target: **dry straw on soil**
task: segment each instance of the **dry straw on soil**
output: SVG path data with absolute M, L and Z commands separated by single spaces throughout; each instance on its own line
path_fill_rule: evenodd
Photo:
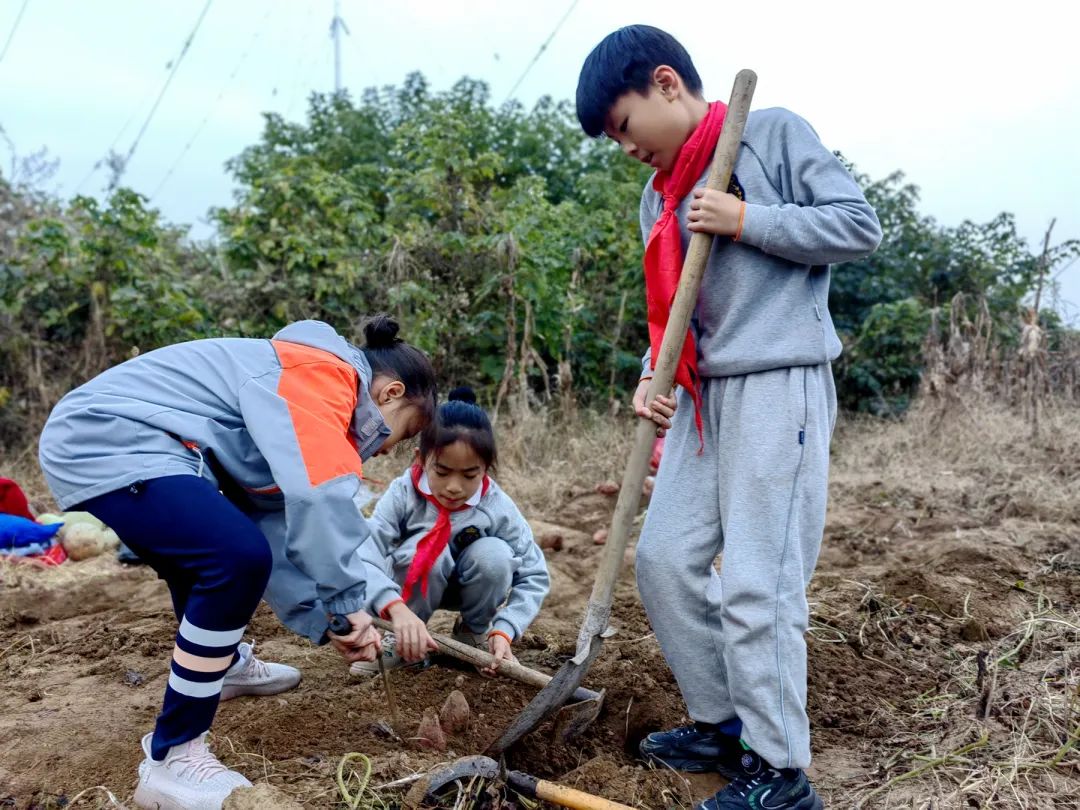
M 1052 353 L 1029 330 L 1027 358 L 993 349 L 986 324 L 963 318 L 964 307 L 955 306 L 947 340 L 931 341 L 927 392 L 901 421 L 841 419 L 834 445 L 829 522 L 822 557 L 810 592 L 810 713 L 815 735 L 814 779 L 831 808 L 1080 808 L 1080 443 L 1072 360 Z M 529 516 L 590 532 L 567 507 L 594 485 L 619 476 L 632 428 L 629 421 L 578 413 L 573 421 L 520 410 L 499 420 L 500 481 Z M 546 773 L 649 810 L 662 806 L 691 807 L 694 793 L 680 776 L 644 770 L 624 754 L 615 732 L 630 737 L 632 718 L 643 706 L 653 727 L 681 722 L 681 704 L 668 694 L 675 686 L 644 665 L 659 662 L 659 651 L 642 618 L 626 639 L 612 641 L 600 676 L 609 679 L 618 721 L 589 745 L 591 760 Z M 246 754 L 251 739 L 270 733 L 238 706 L 230 708 L 235 730 L 223 729 L 215 743 L 230 761 L 313 807 L 342 806 L 336 765 L 347 793 L 355 800 L 366 769 L 361 761 L 312 765 L 299 758 L 270 760 L 276 750 Z M 101 623 L 94 618 L 77 632 L 46 623 L 0 634 L 0 676 L 7 685 L 21 685 L 20 673 L 76 651 Z M 68 583 L 116 579 L 107 560 L 94 560 L 40 573 L 23 565 L 0 564 L 3 593 L 29 599 L 43 587 L 63 591 Z M 6 456 L 0 472 L 21 481 L 39 511 L 51 507 L 31 449 Z M 101 788 L 102 775 L 85 770 L 79 806 L 119 806 L 127 797 L 123 776 Z M 382 752 L 369 785 L 391 807 L 399 791 L 385 786 L 411 772 Z M 588 582 L 575 582 L 583 592 L 545 606 L 546 621 L 579 616 Z M 407 450 L 368 464 L 370 477 L 387 482 L 408 464 Z M 565 578 L 594 564 L 592 548 L 551 558 Z M 549 669 L 573 644 L 573 632 L 560 632 L 537 657 Z M 639 695 L 632 690 L 648 677 L 666 692 Z M 476 802 L 476 784 L 451 800 L 464 808 Z M 519 764 L 540 769 L 546 764 L 538 757 Z M 163 626 L 157 615 L 132 619 Z M 396 682 L 408 694 L 410 680 Z
M 1080 422 L 1072 405 L 1048 396 L 1040 401 L 1040 431 L 1032 431 L 1032 411 L 1010 406 L 1005 398 L 967 390 L 962 396 L 925 397 L 902 422 L 857 421 L 841 428 L 834 467 L 833 506 L 886 499 L 931 523 L 952 512 L 956 538 L 971 537 L 955 559 L 980 564 L 996 581 L 997 604 L 981 616 L 972 615 L 975 571 L 966 567 L 921 579 L 937 588 L 933 594 L 888 595 L 878 583 L 849 583 L 864 590 L 857 610 L 837 611 L 838 593 L 819 593 L 813 631 L 833 641 L 850 634 L 859 648 L 872 649 L 896 667 L 899 679 L 923 674 L 928 688 L 915 696 L 881 700 L 874 723 L 889 730 L 877 747 L 878 765 L 872 776 L 849 793 L 855 806 L 910 808 L 989 807 L 1043 808 L 1080 806 L 1080 497 Z M 930 533 L 920 539 L 918 519 L 893 528 L 921 543 L 914 563 L 935 571 L 932 561 L 948 546 Z M 936 656 L 912 656 L 912 637 L 921 654 L 938 647 Z M 914 615 L 926 618 L 929 625 L 913 626 Z

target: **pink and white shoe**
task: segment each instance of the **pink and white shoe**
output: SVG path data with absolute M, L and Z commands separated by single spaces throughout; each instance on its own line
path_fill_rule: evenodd
M 139 783 L 134 796 L 135 805 L 146 810 L 219 810 L 230 793 L 237 788 L 252 787 L 252 783 L 241 774 L 227 768 L 208 750 L 205 731 L 199 737 L 171 748 L 163 761 L 155 761 L 151 756 L 152 733 L 142 737 L 142 747 L 146 757 L 139 767 Z

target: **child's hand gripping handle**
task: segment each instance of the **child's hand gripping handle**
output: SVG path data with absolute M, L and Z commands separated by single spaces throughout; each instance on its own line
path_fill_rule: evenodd
M 339 614 L 330 614 L 328 622 L 328 634 L 330 643 L 349 661 L 373 661 L 379 656 L 381 646 L 378 633 L 371 624 L 371 618 L 364 612 L 349 615 Z
M 656 425 L 651 419 L 641 418 L 636 429 L 635 438 L 625 471 L 608 538 L 579 636 L 575 663 L 581 663 L 587 658 L 593 638 L 599 636 L 607 629 L 614 587 L 622 562 L 630 531 L 640 503 L 643 482 L 648 472 L 648 464 L 656 434 Z M 713 240 L 713 234 L 695 231 L 691 238 L 659 352 L 655 360 L 655 371 L 645 398 L 646 403 L 652 402 L 658 395 L 669 396 L 672 390 L 678 362 L 695 307 Z M 737 74 L 707 182 L 707 188 L 726 190 L 729 185 L 756 83 L 756 74 L 750 70 L 742 70 Z
M 341 637 L 348 636 L 352 631 L 352 625 L 348 618 L 342 614 L 332 614 L 330 618 L 328 629 L 331 634 Z

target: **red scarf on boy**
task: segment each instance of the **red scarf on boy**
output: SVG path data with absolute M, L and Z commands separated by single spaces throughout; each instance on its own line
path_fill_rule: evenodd
M 427 595 L 429 575 L 433 566 L 451 539 L 451 513 L 473 508 L 467 503 L 452 510 L 445 508 L 432 494 L 421 492 L 420 483 L 423 473 L 423 467 L 415 463 L 411 469 L 412 483 L 417 493 L 437 508 L 438 514 L 436 522 L 430 531 L 420 540 L 408 569 L 402 591 L 402 599 L 408 603 L 418 581 L 423 595 Z M 491 479 L 485 475 L 483 479 L 481 495 L 487 494 Z
M 727 104 L 717 101 L 709 104 L 708 112 L 681 148 L 671 172 L 657 171 L 652 187 L 663 196 L 663 209 L 649 234 L 644 255 L 644 268 L 651 353 L 651 366 L 654 370 L 681 272 L 684 258 L 677 209 L 711 162 L 727 110 Z M 675 374 L 675 382 L 688 392 L 694 402 L 696 426 L 703 446 L 700 380 L 697 369 L 697 349 L 692 330 L 688 330 Z

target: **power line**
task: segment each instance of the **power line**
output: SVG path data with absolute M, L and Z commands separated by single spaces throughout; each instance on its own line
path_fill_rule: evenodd
M 312 29 L 310 25 L 305 33 L 305 38 L 302 42 L 293 73 L 293 81 L 288 91 L 288 105 L 282 108 L 282 117 L 287 119 L 291 116 L 299 100 L 307 100 L 316 82 L 305 81 L 310 75 L 312 67 L 318 67 L 318 59 L 326 57 L 326 52 L 321 48 L 307 48 L 311 40 Z M 282 102 L 285 101 L 283 92 Z M 305 84 L 308 88 L 305 93 Z
M 132 110 L 130 114 L 111 142 L 106 152 L 106 157 L 96 160 L 82 179 L 75 188 L 75 194 L 79 194 L 85 185 L 115 152 L 117 146 L 125 134 L 136 119 L 140 111 L 144 108 L 153 94 L 153 88 L 148 82 L 146 90 L 139 102 Z M 171 60 L 166 66 L 167 71 L 171 66 Z
M 185 40 L 180 53 L 175 60 L 154 104 L 127 153 L 119 164 L 116 175 L 112 182 L 113 186 L 117 184 L 125 171 L 136 149 L 154 116 L 167 90 L 201 25 L 213 1 L 207 0 L 192 30 Z
M 0 51 L 0 62 L 2 62 L 13 40 L 27 6 L 30 0 L 24 0 L 17 15 L 2 51 Z
M 267 3 L 266 11 L 255 29 L 246 49 L 241 55 L 232 71 L 226 79 L 210 107 L 150 196 L 151 199 L 155 198 L 171 177 L 209 121 L 212 115 L 224 97 L 226 91 L 239 72 L 261 35 L 266 23 L 276 8 L 276 4 Z
M 503 103 L 509 101 L 533 67 L 539 60 L 558 31 L 577 5 L 580 0 L 573 0 L 567 10 L 557 23 L 552 31 L 547 38 L 540 46 L 536 54 L 526 67 L 509 92 Z

